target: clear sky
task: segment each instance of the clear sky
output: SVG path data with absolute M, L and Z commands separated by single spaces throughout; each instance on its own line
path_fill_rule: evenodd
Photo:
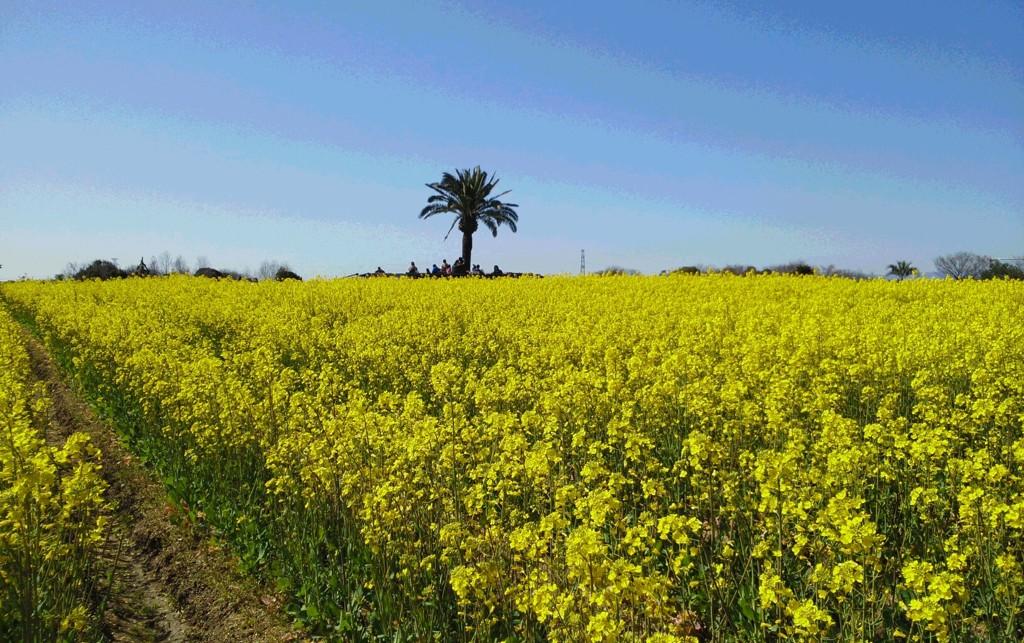
M 652 272 L 684 265 L 774 264 L 797 260 L 883 274 L 887 264 L 906 259 L 927 272 L 935 256 L 963 250 L 999 257 L 1024 255 L 1024 3 L 1007 2 L 778 2 L 756 10 L 747 2 L 323 2 L 0 2 L 0 279 L 54 276 L 69 263 L 116 257 L 123 267 L 164 252 L 230 269 L 256 268 L 266 258 L 287 263 L 304 276 L 405 269 L 411 259 L 421 267 L 461 253 L 457 231 L 444 243 L 450 218 L 416 218 L 442 172 L 478 165 L 499 177 L 520 215 L 519 233 L 476 234 L 473 261 L 510 270 L 575 274 L 583 248 L 591 271 L 612 265 Z

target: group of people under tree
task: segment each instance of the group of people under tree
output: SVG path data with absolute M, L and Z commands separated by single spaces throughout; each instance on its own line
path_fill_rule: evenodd
M 470 269 L 467 269 L 466 264 L 460 256 L 453 264 L 449 264 L 445 258 L 440 266 L 434 263 L 429 270 L 421 272 L 413 260 L 405 274 L 411 277 L 448 277 L 473 276 L 488 276 L 492 277 L 503 276 L 504 272 L 500 269 L 498 265 L 494 265 L 493 271 L 489 274 L 484 272 L 478 264 L 474 264 Z M 378 274 L 383 274 L 382 270 L 378 268 Z

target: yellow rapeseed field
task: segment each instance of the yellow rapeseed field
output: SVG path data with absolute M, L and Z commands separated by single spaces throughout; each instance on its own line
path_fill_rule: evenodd
M 0 293 L 10 308 L 33 319 L 37 331 L 131 443 L 157 467 L 196 520 L 206 520 L 253 571 L 275 579 L 292 598 L 294 613 L 316 632 L 343 640 L 391 633 L 413 640 L 688 641 L 711 640 L 1008 640 L 1024 638 L 1024 323 L 1024 283 L 1004 281 L 853 281 L 835 278 L 714 275 L 465 280 L 370 279 L 255 284 L 180 277 L 85 283 L 8 283 Z
M 75 433 L 59 446 L 48 445 L 44 439 L 48 423 L 47 414 L 48 398 L 44 387 L 31 381 L 29 362 L 21 328 L 0 308 L 0 640 L 33 642 L 89 640 L 97 625 L 91 617 L 92 593 L 98 573 L 94 572 L 95 555 L 104 542 L 106 519 L 101 513 L 104 506 L 103 493 L 106 486 L 98 472 L 98 453 L 85 434 Z

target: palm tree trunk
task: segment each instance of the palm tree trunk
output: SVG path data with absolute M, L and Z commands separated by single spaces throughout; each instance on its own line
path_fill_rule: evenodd
M 471 260 L 473 241 L 472 232 L 463 232 L 462 247 L 462 258 L 467 275 L 472 268 Z

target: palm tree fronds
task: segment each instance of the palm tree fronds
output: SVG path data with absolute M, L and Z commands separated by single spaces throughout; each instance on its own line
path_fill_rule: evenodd
M 519 205 L 500 201 L 510 190 L 491 196 L 500 181 L 495 177 L 488 178 L 488 173 L 477 166 L 472 169 L 457 169 L 454 176 L 445 171 L 440 182 L 424 184 L 433 192 L 427 199 L 427 205 L 420 213 L 419 217 L 425 219 L 437 214 L 446 213 L 454 214 L 455 218 L 445 238 L 446 240 L 457 225 L 463 233 L 463 261 L 467 266 L 471 266 L 472 235 L 482 223 L 495 237 L 500 226 L 505 225 L 513 232 L 517 231 L 518 214 L 514 211 Z

